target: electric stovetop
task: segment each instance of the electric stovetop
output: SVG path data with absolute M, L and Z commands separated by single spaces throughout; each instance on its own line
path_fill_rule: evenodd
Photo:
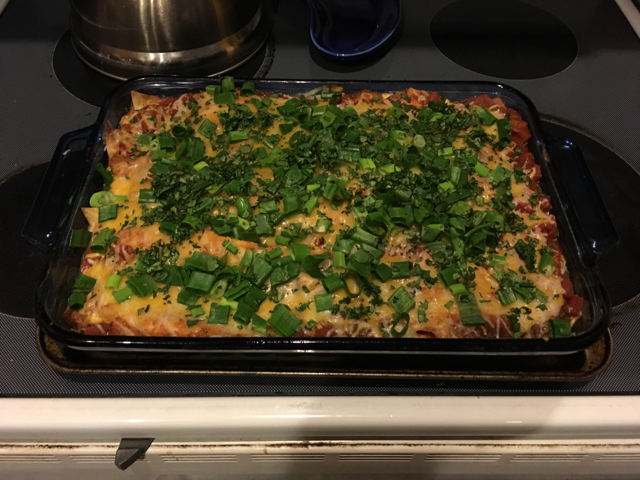
M 527 395 L 639 394 L 640 384 L 640 214 L 640 41 L 615 3 L 596 0 L 460 0 L 404 1 L 401 27 L 386 49 L 358 64 L 340 65 L 321 57 L 309 44 L 307 4 L 301 0 L 282 0 L 274 4 L 276 12 L 272 38 L 256 56 L 232 73 L 236 78 L 259 77 L 291 79 L 469 80 L 496 81 L 519 89 L 533 100 L 542 116 L 547 133 L 579 143 L 622 241 L 618 250 L 601 258 L 599 268 L 614 307 L 611 326 L 613 357 L 607 369 L 593 379 L 576 382 L 497 382 L 443 379 L 379 378 L 343 378 L 339 375 L 325 376 L 124 373 L 52 368 L 39 354 L 33 304 L 34 290 L 46 264 L 44 256 L 26 245 L 19 233 L 60 135 L 93 123 L 104 95 L 118 82 L 89 69 L 76 58 L 70 43 L 68 29 L 69 6 L 67 0 L 23 0 L 11 2 L 0 17 L 0 234 L 0 350 L 0 396 L 115 396 L 423 394 Z

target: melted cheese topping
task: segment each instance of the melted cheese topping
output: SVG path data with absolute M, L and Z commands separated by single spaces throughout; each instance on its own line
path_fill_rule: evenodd
M 163 99 L 132 91 L 132 108 L 121 120 L 120 126 L 107 133 L 106 144 L 110 167 L 115 178 L 110 188 L 114 194 L 127 196 L 127 203 L 121 203 L 116 219 L 98 222 L 98 208 L 83 208 L 90 230 L 95 234 L 104 228 L 114 228 L 117 239 L 107 254 L 86 253 L 81 272 L 97 281 L 83 308 L 77 312 L 67 311 L 67 317 L 82 332 L 92 325 L 118 324 L 117 333 L 134 335 L 223 336 L 251 336 L 263 334 L 230 319 L 227 325 L 207 323 L 206 318 L 210 305 L 218 304 L 221 300 L 207 297 L 199 302 L 205 315 L 194 319 L 186 306 L 176 302 L 182 287 L 172 286 L 155 296 L 135 297 L 119 304 L 105 284 L 110 275 L 135 266 L 139 251 L 151 248 L 156 242 L 171 243 L 171 238 L 159 231 L 158 224 L 135 226 L 133 220 L 141 215 L 143 206 L 137 202 L 140 190 L 150 188 L 153 176 L 148 170 L 154 165 L 150 153 L 136 145 L 135 135 L 165 131 L 175 118 L 194 120 L 193 102 L 197 103 L 197 115 L 193 124 L 196 136 L 205 142 L 206 156 L 216 156 L 212 141 L 198 133 L 198 128 L 206 119 L 215 125 L 217 136 L 224 133 L 218 114 L 228 108 L 216 104 L 208 94 L 185 95 L 174 99 Z M 428 286 L 415 276 L 382 282 L 372 277 L 368 280 L 380 289 L 381 304 L 373 305 L 372 312 L 361 318 L 351 318 L 344 310 L 316 312 L 313 296 L 326 293 L 321 281 L 304 272 L 286 284 L 277 287 L 279 303 L 287 305 L 301 323 L 300 334 L 313 335 L 320 330 L 322 335 L 341 336 L 387 336 L 396 311 L 386 300 L 403 286 L 415 300 L 405 336 L 448 338 L 478 336 L 512 337 L 512 324 L 505 318 L 515 308 L 528 307 L 530 313 L 519 315 L 520 331 L 527 337 L 535 325 L 542 326 L 549 320 L 560 316 L 565 301 L 562 283 L 564 259 L 559 273 L 526 272 L 524 262 L 513 248 L 519 239 L 537 238 L 539 247 L 548 246 L 547 236 L 535 226 L 555 223 L 554 217 L 529 201 L 534 193 L 526 182 L 518 183 L 514 181 L 511 186 L 514 204 L 528 204 L 530 213 L 520 215 L 528 228 L 525 232 L 504 234 L 494 253 L 506 257 L 507 269 L 519 272 L 548 298 L 543 309 L 538 299 L 527 304 L 519 298 L 514 304 L 502 305 L 496 294 L 500 287 L 495 268 L 475 265 L 474 295 L 486 324 L 478 327 L 463 326 L 453 292 L 440 282 Z M 177 245 L 176 265 L 180 265 L 196 251 L 218 257 L 226 256 L 227 265 L 238 265 L 247 250 L 266 251 L 280 247 L 285 257 L 291 253 L 289 247 L 276 244 L 275 237 L 295 223 L 303 229 L 313 228 L 320 217 L 330 218 L 334 226 L 326 233 L 312 233 L 298 242 L 308 246 L 312 255 L 326 253 L 343 228 L 358 225 L 354 213 L 342 207 L 337 208 L 321 197 L 311 215 L 299 214 L 285 220 L 275 227 L 275 235 L 264 239 L 264 245 L 221 236 L 208 229 Z M 438 272 L 427 249 L 414 247 L 410 240 L 411 233 L 397 229 L 388 242 L 379 263 L 409 260 L 436 278 Z M 499 166 L 514 171 L 512 145 L 497 152 L 492 145 L 484 145 L 478 152 L 478 160 L 492 170 Z M 391 108 L 392 102 L 389 95 L 361 94 L 345 102 L 339 107 L 352 106 L 359 113 Z M 473 173 L 472 178 L 480 186 L 482 202 L 474 198 L 465 201 L 476 210 L 484 210 L 496 194 L 488 178 Z M 351 308 L 371 306 L 372 297 L 362 294 L 348 301 L 347 293 L 340 289 L 333 293 L 333 305 L 345 304 Z M 428 93 L 411 90 L 405 102 L 419 107 L 426 104 Z M 276 305 L 272 299 L 265 299 L 255 314 L 268 320 Z M 252 182 L 270 181 L 274 178 L 271 168 L 257 167 Z M 290 138 L 300 127 L 280 137 L 277 147 L 286 148 Z M 280 134 L 281 120 L 277 119 L 264 135 Z M 417 322 L 418 307 L 428 301 L 424 322 Z M 284 104 L 288 97 L 272 98 L 271 111 Z M 455 149 L 465 149 L 464 131 L 453 143 Z M 498 137 L 496 124 L 483 127 L 487 135 Z M 222 242 L 227 241 L 238 249 L 237 253 L 229 253 Z M 257 109 L 250 101 L 253 97 L 240 97 L 254 113 Z M 354 176 L 346 188 L 362 187 Z M 256 215 L 258 197 L 248 197 Z M 497 118 L 505 117 L 498 109 L 490 109 Z M 236 206 L 229 205 L 228 214 L 237 214 Z M 465 105 L 455 104 L 459 111 L 468 111 Z M 231 149 L 235 150 L 248 142 L 240 142 Z M 349 176 L 349 170 L 343 165 L 341 172 Z M 320 100 L 318 105 L 326 105 L 328 101 Z M 275 335 L 270 326 L 268 334 Z M 220 213 L 216 206 L 212 213 Z M 332 263 L 327 259 L 322 266 Z

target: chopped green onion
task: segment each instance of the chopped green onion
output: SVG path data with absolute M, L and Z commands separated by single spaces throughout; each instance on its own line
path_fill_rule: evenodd
M 495 254 L 490 254 L 488 257 L 489 262 L 489 266 L 499 270 L 503 269 L 506 265 L 506 257 Z
M 219 262 L 217 258 L 210 255 L 205 254 L 195 251 L 191 257 L 185 259 L 183 265 L 188 268 L 205 272 L 212 272 L 218 268 Z
M 453 295 L 459 295 L 467 292 L 466 288 L 463 284 L 459 283 L 455 283 L 457 284 L 454 284 L 449 287 Z
M 239 251 L 238 247 L 237 247 L 230 242 L 230 240 L 226 239 L 223 243 L 222 245 L 224 246 L 226 250 L 235 255 L 235 253 L 236 255 Z
M 207 295 L 211 290 L 214 284 L 215 280 L 215 276 L 203 272 L 193 271 L 190 276 L 186 283 L 186 287 L 193 291 L 202 295 Z
M 255 85 L 253 81 L 248 81 L 244 83 L 243 84 L 241 88 L 241 95 L 246 96 L 250 96 L 254 94 L 255 92 Z
M 324 278 L 322 282 L 324 287 L 327 292 L 332 293 L 342 287 L 344 287 L 344 281 L 341 275 L 337 274 L 338 273 L 334 273 L 329 275 Z
M 426 145 L 426 142 L 423 136 L 419 134 L 416 134 L 413 138 L 412 144 L 421 151 Z
M 272 200 L 265 201 L 259 204 L 259 210 L 261 213 L 268 214 L 274 213 L 279 211 L 276 201 L 272 199 Z
M 254 256 L 254 260 L 251 269 L 251 275 L 247 274 L 254 283 L 259 286 L 268 278 L 273 269 L 273 267 L 265 260 L 259 256 Z
M 395 224 L 399 224 L 408 228 L 412 226 L 414 219 L 413 214 L 413 210 L 410 204 L 406 204 L 402 207 L 393 207 L 389 208 L 389 217 L 391 222 Z
M 291 239 L 282 235 L 277 235 L 275 238 L 275 242 L 280 245 L 286 246 L 287 245 L 291 242 Z
M 510 170 L 506 169 L 499 164 L 489 175 L 489 179 L 494 182 L 497 183 L 501 182 L 511 177 L 512 173 Z
M 305 204 L 303 208 L 303 211 L 309 216 L 317 204 L 319 197 L 317 196 L 312 196 Z
M 235 98 L 233 92 L 222 92 L 214 94 L 214 102 L 219 105 L 232 104 L 236 103 L 235 102 Z
M 328 294 L 315 295 L 314 299 L 315 303 L 316 311 L 319 313 L 325 311 L 330 311 L 333 306 L 333 297 L 331 293 L 326 293 Z
M 222 92 L 230 92 L 235 91 L 235 85 L 234 78 L 231 76 L 226 76 L 221 78 L 221 82 L 220 87 Z
M 246 131 L 233 131 L 229 132 L 228 137 L 230 143 L 234 143 L 246 140 L 248 139 L 248 135 Z
M 363 248 L 359 248 L 351 255 L 351 259 L 361 263 L 368 264 L 370 264 L 373 260 L 373 256 L 365 250 Z
M 267 137 L 263 140 L 264 144 L 272 150 L 275 150 L 276 145 L 278 144 L 281 138 L 280 135 L 275 134 L 268 137 Z
M 481 325 L 485 323 L 476 301 L 475 296 L 472 292 L 455 295 L 456 302 L 458 306 L 462 324 L 465 325 Z
M 254 315 L 255 311 L 251 306 L 244 302 L 239 302 L 238 307 L 233 317 L 234 321 L 242 325 L 246 325 L 250 322 L 253 315 Z
M 383 174 L 387 174 L 392 173 L 396 170 L 396 168 L 394 164 L 387 164 L 378 168 L 378 171 Z
M 87 293 L 92 291 L 97 281 L 97 279 L 91 277 L 83 274 L 80 274 L 76 279 L 72 287 L 73 292 L 74 291 Z
M 113 234 L 115 233 L 115 229 L 109 228 L 103 228 L 98 234 L 95 238 L 91 244 L 90 248 L 91 252 L 105 254 L 112 243 L 118 239 Z
M 400 262 L 391 262 L 391 275 L 393 279 L 407 278 L 411 276 L 412 263 L 408 261 L 404 261 Z
M 517 298 L 512 288 L 502 287 L 497 293 L 498 298 L 502 306 L 508 305 L 515 302 Z
M 69 308 L 72 310 L 80 310 L 84 306 L 86 299 L 86 294 L 81 292 L 75 292 L 70 295 L 69 300 Z
M 205 118 L 197 130 L 199 134 L 203 136 L 208 139 L 212 139 L 216 132 L 216 124 Z
M 69 246 L 76 248 L 86 248 L 89 244 L 91 240 L 92 234 L 87 230 L 81 230 L 73 229 L 71 233 L 69 241 Z
M 118 207 L 117 203 L 105 206 L 99 207 L 98 222 L 102 222 L 115 219 L 117 218 Z
M 121 280 L 121 275 L 113 274 L 111 275 L 110 275 L 105 283 L 105 288 L 110 289 L 115 289 L 119 287 Z
M 349 254 L 351 251 L 356 242 L 355 240 L 349 239 L 339 239 L 335 244 L 332 250 L 335 251 L 339 251 L 345 254 Z
M 371 270 L 371 265 L 359 262 L 351 257 L 347 263 L 347 269 L 352 272 L 356 273 L 362 277 L 367 279 L 370 274 Z
M 254 254 L 254 250 L 247 249 L 243 255 L 243 256 L 240 262 L 240 266 L 244 267 L 248 267 L 251 265 L 253 258 Z
M 421 303 L 418 308 L 418 322 L 421 323 L 425 323 L 429 320 L 428 319 L 426 315 L 426 311 L 428 308 L 428 302 L 426 301 L 422 303 Z
M 338 188 L 338 186 L 334 179 L 330 178 L 325 185 L 322 194 L 323 197 L 330 201 L 333 201 L 334 197 L 337 192 Z
M 93 194 L 90 199 L 90 207 L 100 207 L 105 206 L 121 201 L 126 201 L 127 197 L 124 195 L 116 195 L 109 191 L 100 191 Z
M 383 253 L 384 252 L 376 248 L 366 244 L 362 244 L 360 248 L 366 252 L 376 261 L 382 256 Z
M 259 316 L 255 314 L 254 314 L 252 318 L 252 330 L 263 333 L 266 333 L 267 329 L 267 321 Z
M 105 184 L 109 185 L 110 184 L 114 181 L 114 178 L 112 173 L 106 170 L 106 168 L 101 163 L 99 163 L 95 165 L 95 170 L 103 177 Z
M 408 330 L 410 322 L 410 318 L 407 312 L 399 312 L 394 315 L 394 319 L 391 324 L 390 331 L 391 335 L 395 338 L 400 338 L 404 336 Z M 397 326 L 401 323 L 399 322 L 403 322 L 401 330 L 397 330 Z
M 145 274 L 130 278 L 124 283 L 132 290 L 133 294 L 139 297 L 145 297 L 152 294 L 158 290 L 157 286 L 149 276 Z
M 388 301 L 397 313 L 401 313 L 408 312 L 412 309 L 415 304 L 415 301 L 406 290 L 402 285 L 389 297 Z
M 482 164 L 478 161 L 475 165 L 474 169 L 476 173 L 482 177 L 486 177 L 490 174 L 491 170 L 486 166 Z
M 409 143 L 410 141 L 407 136 L 406 132 L 399 130 L 391 130 L 389 133 L 389 137 L 395 140 L 399 143 L 405 145 Z
M 139 192 L 138 202 L 141 203 L 156 203 L 157 201 L 151 189 L 141 189 Z
M 300 273 L 300 264 L 292 262 L 280 267 L 276 267 L 271 274 L 271 283 L 272 287 L 287 283 L 297 277 Z
M 223 306 L 228 306 L 232 309 L 230 310 L 237 310 L 238 306 L 238 302 L 237 301 L 229 300 L 228 299 L 223 297 L 221 300 L 220 305 Z
M 195 318 L 196 317 L 204 316 L 205 313 L 203 309 L 200 305 L 196 305 L 195 307 L 189 309 L 190 311 L 191 316 Z
M 282 255 L 283 254 L 283 250 L 279 247 L 278 247 L 271 250 L 266 253 L 266 257 L 270 260 L 272 260 Z
M 124 287 L 124 288 L 118 291 L 114 291 L 112 294 L 114 298 L 119 304 L 127 300 L 132 296 L 134 295 L 132 289 L 128 287 Z
M 551 338 L 562 338 L 571 336 L 572 334 L 570 322 L 568 320 L 560 319 L 550 319 L 549 322 L 549 329 Z
M 374 169 L 377 167 L 376 166 L 374 162 L 371 158 L 360 158 L 359 162 L 362 168 L 366 170 L 367 169 Z
M 255 216 L 254 219 L 256 223 L 256 229 L 255 227 L 256 234 L 261 235 L 269 235 L 267 236 L 273 235 L 274 231 L 273 227 L 270 222 L 269 217 L 267 214 L 262 213 Z
M 294 126 L 294 122 L 287 122 L 279 124 L 279 129 L 282 134 L 285 135 L 293 130 Z
M 175 139 L 168 133 L 163 133 L 159 135 L 158 134 L 157 140 L 158 138 L 160 148 L 163 149 L 171 149 L 175 148 L 176 144 Z
M 251 288 L 251 283 L 243 278 L 239 284 L 229 288 L 227 290 L 225 293 L 225 298 L 228 300 L 235 300 L 241 297 L 247 293 Z
M 242 301 L 246 303 L 251 306 L 254 310 L 258 310 L 259 307 L 263 301 L 267 298 L 267 294 L 257 287 L 253 285 L 243 298 Z
M 483 107 L 478 107 L 475 111 L 476 115 L 481 119 L 484 124 L 488 126 L 491 125 L 497 121 L 496 117 L 490 112 Z
M 440 271 L 440 276 L 443 282 L 447 287 L 456 283 L 459 277 L 459 273 L 457 267 L 449 267 Z
M 271 260 L 271 265 L 275 268 L 280 267 L 293 263 L 291 256 L 285 256 L 283 257 L 279 257 L 273 260 Z
M 300 330 L 302 323 L 296 316 L 292 314 L 289 308 L 283 304 L 278 304 L 274 309 L 272 316 L 268 320 L 269 325 L 280 335 L 284 337 L 290 337 L 298 331 Z
M 284 214 L 288 216 L 300 212 L 302 208 L 302 204 L 300 198 L 296 196 L 290 196 L 288 197 L 284 197 L 283 201 L 284 207 Z
M 448 182 L 444 182 L 438 185 L 438 190 L 443 193 L 445 193 L 454 189 L 455 187 L 451 182 L 447 181 Z
M 541 258 L 538 267 L 539 271 L 547 274 L 551 272 L 551 267 L 553 267 L 555 263 L 554 262 L 553 256 L 551 252 L 548 248 L 542 248 L 541 251 Z
M 208 317 L 208 324 L 228 324 L 228 319 L 230 311 L 230 305 L 211 305 Z
M 392 268 L 384 263 L 379 263 L 374 272 L 382 282 L 386 282 L 388 280 L 392 277 Z
M 350 274 L 352 273 L 347 273 L 344 277 L 345 287 L 346 293 L 347 291 L 348 296 L 354 298 L 359 296 L 362 292 L 363 288 L 363 284 L 358 275 Z
M 355 240 L 359 242 L 365 243 L 371 246 L 376 247 L 379 241 L 379 238 L 372 234 L 366 231 L 359 227 L 355 227 L 352 237 Z
M 208 163 L 203 160 L 200 162 L 196 163 L 193 167 L 193 169 L 197 172 L 198 172 L 204 168 L 206 168 L 210 165 Z
M 252 210 L 249 200 L 245 197 L 240 197 L 236 199 L 236 204 L 238 212 L 238 216 L 243 218 L 247 218 L 251 216 Z
M 325 233 L 329 231 L 332 225 L 332 220 L 329 218 L 323 217 L 317 219 L 314 231 L 318 233 Z
M 346 268 L 345 254 L 343 252 L 337 251 L 333 251 L 332 254 L 332 259 L 334 268 Z
M 289 247 L 293 261 L 300 263 L 304 260 L 304 258 L 310 255 L 310 250 L 307 245 L 294 243 L 289 246 Z
M 321 262 L 329 258 L 329 254 L 321 254 L 319 255 L 308 255 L 303 259 L 301 267 L 306 273 L 314 278 L 319 279 L 323 279 L 325 274 L 320 270 L 319 265 Z
M 222 298 L 224 295 L 227 289 L 228 285 L 228 280 L 224 279 L 220 279 L 214 284 L 210 292 L 210 295 L 214 298 Z

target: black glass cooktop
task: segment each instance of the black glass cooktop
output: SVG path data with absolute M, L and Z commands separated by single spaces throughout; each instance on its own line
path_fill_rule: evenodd
M 563 383 L 527 383 L 447 382 L 394 379 L 379 381 L 318 377 L 310 378 L 209 375 L 205 376 L 59 372 L 40 358 L 37 348 L 32 298 L 46 259 L 28 247 L 19 235 L 30 202 L 61 134 L 92 124 L 98 111 L 95 107 L 113 84 L 75 59 L 64 37 L 68 27 L 68 3 L 64 0 L 11 2 L 0 18 L 0 80 L 0 136 L 4 145 L 0 159 L 0 249 L 11 252 L 0 260 L 0 395 L 23 396 L 184 395 L 462 394 L 481 395 L 526 394 L 550 395 L 640 393 L 640 344 L 636 340 L 640 331 L 640 267 L 639 234 L 640 190 L 640 128 L 639 41 L 614 2 L 594 0 L 515 0 L 463 0 L 403 1 L 403 20 L 398 36 L 374 58 L 357 65 L 330 65 L 315 53 L 308 36 L 308 17 L 305 2 L 277 2 L 271 50 L 262 52 L 235 75 L 290 79 L 483 80 L 513 85 L 532 99 L 545 119 L 544 128 L 551 135 L 574 140 L 582 149 L 622 241 L 619 250 L 601 259 L 599 269 L 615 306 L 612 320 L 613 360 L 607 371 L 590 381 Z M 461 14 L 457 33 L 450 20 Z

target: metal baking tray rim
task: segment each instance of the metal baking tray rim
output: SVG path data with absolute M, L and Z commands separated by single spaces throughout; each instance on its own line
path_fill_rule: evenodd
M 484 372 L 433 370 L 428 369 L 418 370 L 356 370 L 349 368 L 333 371 L 317 368 L 304 371 L 291 368 L 278 370 L 230 368 L 225 369 L 213 368 L 194 369 L 184 365 L 167 368 L 142 366 L 120 366 L 103 362 L 87 365 L 67 359 L 64 354 L 64 348 L 48 337 L 42 329 L 38 328 L 36 332 L 37 350 L 43 360 L 53 369 L 64 374 L 86 374 L 163 375 L 198 376 L 211 375 L 238 376 L 242 375 L 257 376 L 316 377 L 362 378 L 371 379 L 440 380 L 516 381 L 527 382 L 582 382 L 591 380 L 602 373 L 610 366 L 613 356 L 613 340 L 609 330 L 596 342 L 584 351 L 585 357 L 584 365 L 580 369 L 568 370 L 531 372 L 519 371 L 482 371 Z M 146 352 L 150 364 L 157 359 Z M 477 357 L 467 355 L 469 361 L 474 361 Z

